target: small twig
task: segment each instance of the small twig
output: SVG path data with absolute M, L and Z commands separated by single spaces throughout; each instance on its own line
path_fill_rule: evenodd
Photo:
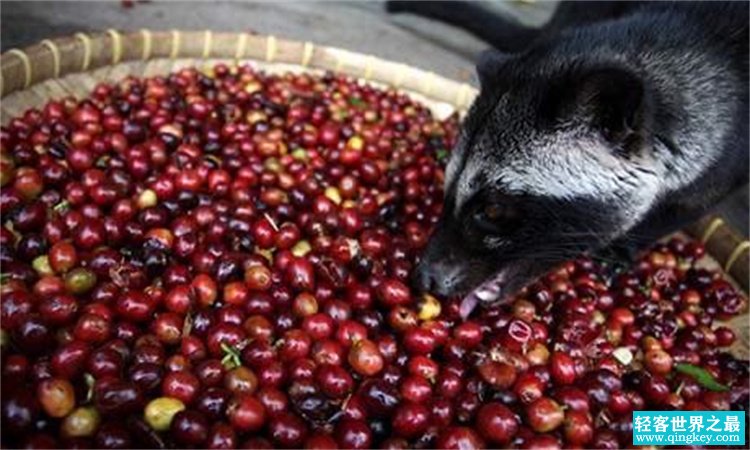
M 88 373 L 84 373 L 84 378 L 87 388 L 86 395 L 84 403 L 89 403 L 92 401 L 94 392 L 95 379 L 92 375 Z
M 280 231 L 279 230 L 279 228 L 275 221 L 272 218 L 268 213 L 264 213 L 264 216 L 269 223 L 276 232 Z

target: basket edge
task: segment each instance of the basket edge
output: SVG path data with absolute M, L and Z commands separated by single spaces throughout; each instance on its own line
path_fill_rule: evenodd
M 177 30 L 165 31 L 144 30 L 123 32 L 111 29 L 107 31 L 48 39 L 21 49 L 11 49 L 0 55 L 0 91 L 2 97 L 21 89 L 25 89 L 36 83 L 72 73 L 90 70 L 126 61 L 162 58 L 178 59 L 187 58 L 207 59 L 212 58 L 241 60 L 252 59 L 293 64 L 306 67 L 338 71 L 361 79 L 380 82 L 398 88 L 403 88 L 452 105 L 458 111 L 466 111 L 479 91 L 474 87 L 419 68 L 383 59 L 375 56 L 330 46 L 318 46 L 309 41 L 304 42 L 267 35 L 236 32 L 188 31 Z

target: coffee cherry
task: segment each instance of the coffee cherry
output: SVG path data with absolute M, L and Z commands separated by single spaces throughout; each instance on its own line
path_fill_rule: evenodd
M 503 363 L 490 360 L 486 360 L 478 366 L 478 372 L 482 379 L 491 386 L 497 389 L 506 389 L 512 386 L 516 380 L 517 374 L 515 367 L 507 363 Z
M 349 351 L 348 362 L 354 370 L 360 374 L 367 376 L 372 376 L 383 370 L 384 362 L 382 356 L 375 343 L 366 339 L 354 343 Z
M 429 424 L 430 416 L 430 412 L 427 407 L 422 404 L 409 402 L 401 405 L 397 408 L 392 421 L 393 430 L 399 435 L 406 438 L 413 438 L 418 436 L 426 430 Z
M 224 378 L 224 387 L 229 391 L 236 394 L 244 393 L 245 394 L 252 394 L 258 389 L 258 379 L 254 372 L 246 367 L 242 366 L 239 366 L 227 372 Z
M 99 427 L 100 419 L 99 413 L 94 408 L 88 407 L 79 407 L 66 416 L 62 422 L 61 427 L 62 435 L 67 438 L 76 438 L 89 437 L 93 436 Z
M 411 299 L 411 295 L 407 286 L 398 280 L 390 279 L 382 281 L 377 289 L 377 295 L 379 300 L 387 307 L 391 308 L 397 306 L 403 306 L 408 304 Z
M 18 194 L 27 201 L 34 199 L 40 195 L 44 188 L 44 183 L 42 178 L 37 171 L 28 167 L 21 167 L 16 170 L 13 187 Z
M 79 309 L 79 305 L 75 298 L 69 295 L 63 294 L 59 294 L 44 300 L 39 306 L 39 313 L 50 323 L 56 325 L 63 325 L 71 323 L 74 319 Z
M 344 398 L 350 393 L 354 386 L 354 380 L 344 368 L 340 366 L 331 364 L 323 364 L 318 367 L 315 372 L 315 377 L 318 385 L 324 394 L 332 398 Z
M 590 415 L 586 412 L 570 410 L 565 412 L 564 435 L 567 442 L 574 445 L 586 445 L 593 439 L 594 433 L 594 429 L 593 422 Z
M 430 381 L 420 376 L 411 375 L 403 379 L 400 384 L 400 392 L 402 397 L 407 400 L 417 403 L 422 403 L 428 400 L 432 397 L 433 391 Z
M 257 432 L 263 427 L 266 421 L 266 409 L 262 403 L 254 397 L 248 394 L 240 394 L 232 399 L 227 409 L 227 415 L 232 427 L 240 431 L 249 432 Z
M 64 273 L 76 266 L 78 259 L 76 248 L 69 242 L 65 241 L 61 241 L 52 246 L 49 251 L 49 263 L 52 269 L 57 273 Z
M 576 376 L 576 372 L 575 363 L 569 355 L 561 352 L 555 352 L 551 355 L 550 364 L 550 372 L 552 377 L 556 383 L 562 385 L 574 383 Z
M 237 434 L 233 428 L 229 425 L 224 423 L 217 423 L 211 426 L 207 440 L 206 447 L 212 449 L 228 449 L 237 448 L 238 445 L 237 440 Z
M 176 398 L 164 397 L 159 397 L 149 402 L 144 411 L 144 418 L 149 425 L 156 431 L 164 431 L 169 429 L 175 415 L 179 412 L 185 409 L 184 403 Z
M 268 426 L 271 438 L 280 446 L 291 448 L 299 448 L 304 441 L 308 432 L 305 423 L 297 416 L 292 413 L 282 413 L 272 418 Z
M 528 404 L 542 397 L 545 387 L 545 383 L 537 376 L 530 372 L 526 372 L 522 376 L 518 377 L 513 385 L 513 390 L 514 392 L 522 403 Z
M 174 415 L 171 422 L 170 433 L 176 441 L 184 445 L 199 446 L 207 440 L 208 436 L 208 425 L 203 416 L 195 411 L 189 410 L 181 410 Z
M 74 388 L 68 380 L 51 378 L 42 381 L 38 386 L 37 391 L 37 397 L 46 414 L 54 418 L 61 418 L 66 416 L 72 411 L 75 406 L 75 395 Z
M 291 361 L 300 358 L 306 357 L 309 353 L 312 342 L 309 336 L 299 329 L 286 331 L 282 339 L 282 343 L 279 354 L 281 358 L 287 361 Z
M 191 286 L 195 295 L 198 304 L 205 307 L 213 305 L 217 297 L 217 284 L 211 277 L 205 274 L 198 274 L 192 281 Z
M 492 443 L 499 444 L 505 444 L 511 441 L 518 431 L 519 427 L 519 423 L 515 414 L 506 407 L 498 403 L 489 403 L 482 406 L 477 413 L 476 423 L 479 433 L 487 440 Z
M 84 294 L 91 290 L 95 285 L 97 280 L 95 274 L 89 270 L 82 268 L 77 268 L 72 270 L 65 275 L 65 286 L 68 292 L 74 295 L 79 295 Z
M 335 434 L 337 442 L 341 448 L 358 449 L 366 449 L 371 447 L 372 439 L 372 433 L 366 422 L 359 420 L 345 419 L 336 424 Z
M 315 278 L 314 269 L 311 263 L 306 259 L 299 257 L 292 259 L 286 268 L 286 280 L 292 288 L 303 291 L 312 291 L 315 286 Z
M 546 397 L 541 397 L 526 407 L 526 416 L 527 422 L 531 428 L 538 432 L 545 433 L 554 430 L 564 422 L 564 410 L 553 400 Z
M 646 366 L 650 372 L 663 375 L 668 374 L 672 369 L 672 358 L 666 351 L 659 349 L 655 349 L 647 352 L 644 358 Z
M 94 405 L 99 412 L 104 415 L 119 415 L 133 413 L 141 411 L 143 407 L 143 398 L 142 394 L 133 383 L 126 381 L 121 381 L 110 378 L 106 378 L 96 382 L 94 386 Z
M 144 322 L 153 318 L 153 313 L 156 307 L 154 301 L 142 292 L 131 290 L 123 293 L 118 298 L 115 305 L 115 309 L 120 316 L 126 319 L 138 322 Z
M 305 442 L 304 448 L 308 450 L 330 450 L 337 449 L 338 445 L 332 436 L 322 433 L 317 433 L 319 434 L 314 434 L 307 438 Z
M 245 282 L 250 290 L 265 291 L 271 287 L 272 281 L 272 274 L 270 270 L 264 266 L 260 265 L 255 265 L 246 269 L 244 276 Z
M 453 329 L 453 337 L 464 347 L 468 349 L 474 348 L 481 343 L 483 336 L 483 332 L 481 327 L 477 322 L 467 321 L 460 324 Z
M 185 404 L 190 404 L 196 397 L 200 388 L 200 382 L 195 375 L 186 371 L 182 370 L 168 373 L 164 378 L 162 385 L 162 391 L 165 396 L 178 400 Z
M 438 438 L 436 445 L 437 448 L 459 450 L 480 449 L 485 448 L 485 444 L 481 437 L 475 433 L 472 429 L 465 427 L 451 427 L 441 432 Z

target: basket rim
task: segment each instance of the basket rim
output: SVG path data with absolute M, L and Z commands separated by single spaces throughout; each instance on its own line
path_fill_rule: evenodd
M 0 55 L 0 86 L 1 98 L 6 99 L 9 95 L 27 90 L 33 85 L 75 73 L 89 72 L 99 68 L 116 66 L 128 62 L 167 58 L 175 60 L 232 60 L 236 63 L 252 61 L 285 64 L 305 69 L 333 70 L 360 79 L 387 85 L 409 94 L 417 94 L 438 102 L 446 103 L 460 113 L 466 111 L 478 93 L 475 87 L 416 67 L 349 50 L 261 34 L 226 31 L 190 31 L 184 30 L 154 31 L 143 29 L 136 31 L 109 30 L 90 34 L 80 33 L 70 36 L 47 39 L 21 49 L 11 49 Z M 685 228 L 686 232 L 705 244 L 709 252 L 721 265 L 725 273 L 731 276 L 747 294 L 750 281 L 748 275 L 750 264 L 750 241 L 742 236 L 719 216 L 710 215 Z
M 458 111 L 467 111 L 479 89 L 466 82 L 461 82 L 414 66 L 385 59 L 369 54 L 347 50 L 339 47 L 318 45 L 310 41 L 302 41 L 255 33 L 205 30 L 201 31 L 185 30 L 154 31 L 143 29 L 136 31 L 120 31 L 109 29 L 103 32 L 83 33 L 43 40 L 22 49 L 14 48 L 0 54 L 0 91 L 3 98 L 16 91 L 26 89 L 36 83 L 72 73 L 89 71 L 109 65 L 113 66 L 124 62 L 164 58 L 175 59 L 225 59 L 237 62 L 253 61 L 288 64 L 305 68 L 336 71 L 361 79 L 385 84 L 401 90 L 411 91 L 438 101 L 448 103 Z M 216 45 L 224 38 L 237 42 L 229 48 Z

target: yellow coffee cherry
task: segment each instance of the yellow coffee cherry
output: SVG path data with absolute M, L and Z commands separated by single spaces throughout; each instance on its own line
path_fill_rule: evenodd
M 86 437 L 93 436 L 97 430 L 100 422 L 100 416 L 96 409 L 92 407 L 79 407 L 65 417 L 61 425 L 61 429 L 64 436 L 69 437 Z
M 419 319 L 424 321 L 431 320 L 435 318 L 440 315 L 441 309 L 441 305 L 439 301 L 433 296 L 426 293 L 423 297 L 418 313 Z
M 180 400 L 168 397 L 160 397 L 149 402 L 144 411 L 144 417 L 147 423 L 156 431 L 164 431 L 170 428 L 173 417 L 180 411 L 184 410 L 185 406 Z

